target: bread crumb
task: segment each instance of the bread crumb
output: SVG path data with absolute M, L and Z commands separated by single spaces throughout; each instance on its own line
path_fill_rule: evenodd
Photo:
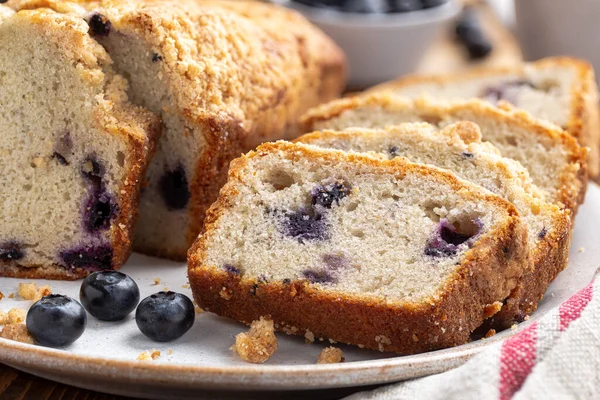
M 26 317 L 26 311 L 23 309 L 17 308 L 13 308 L 8 311 L 8 323 L 11 324 L 19 324 L 24 322 Z
M 33 338 L 27 329 L 26 325 L 21 323 L 16 324 L 6 324 L 0 332 L 0 337 L 7 339 L 29 344 L 34 344 L 35 342 Z
M 487 333 L 483 336 L 486 338 L 489 338 L 495 335 L 496 334 L 496 330 L 494 329 L 489 329 Z
M 489 318 L 491 317 L 500 311 L 502 307 L 502 302 L 498 301 L 494 302 L 494 303 L 486 305 L 484 309 L 484 314 L 485 318 Z
M 171 349 L 168 350 L 168 355 L 171 355 L 173 352 L 173 350 Z
M 224 299 L 225 300 L 229 300 L 232 298 L 232 294 L 227 288 L 223 287 L 219 293 L 220 297 Z
M 341 349 L 334 347 L 327 347 L 321 351 L 318 357 L 317 364 L 325 364 L 340 363 L 345 361 L 343 353 Z
M 262 317 L 259 320 L 253 321 L 248 332 L 236 335 L 235 343 L 231 349 L 239 355 L 244 360 L 251 363 L 264 363 L 274 354 L 278 347 L 277 340 L 274 331 L 273 321 Z
M 0 300 L 1 300 L 5 297 L 3 293 L 1 291 L 0 293 Z
M 25 300 L 30 300 L 37 301 L 46 296 L 52 293 L 51 287 L 48 285 L 43 285 L 39 287 L 36 283 L 19 283 L 18 292 L 19 297 Z
M 313 333 L 309 330 L 307 329 L 304 336 L 305 338 L 305 342 L 308 343 L 314 343 L 315 338 Z
M 516 330 L 518 326 L 518 325 L 517 323 L 513 323 L 515 324 L 511 325 L 510 329 L 512 330 Z
M 0 310 L 0 325 L 4 325 L 8 323 L 8 315 L 7 313 Z
M 332 344 L 337 344 L 337 342 L 336 341 L 332 339 L 328 339 L 328 341 Z
M 161 278 L 156 277 L 155 279 L 154 277 L 153 283 L 154 281 L 154 285 L 159 285 L 161 282 Z
M 184 284 L 183 283 L 182 288 L 187 289 L 188 289 L 190 288 L 190 284 Z
M 196 314 L 199 314 L 203 312 L 203 309 L 197 305 L 194 305 L 194 309 Z
M 169 291 L 169 288 L 165 286 L 166 287 L 163 287 L 162 291 L 167 292 Z
M 13 292 L 14 293 L 10 293 L 8 297 L 10 299 L 14 299 L 14 297 L 15 293 Z
M 391 345 L 392 343 L 390 339 L 383 335 L 379 335 L 375 337 L 375 340 L 378 344 L 378 348 L 380 352 L 384 352 L 385 350 L 384 345 Z M 416 337 L 417 336 L 413 334 L 413 341 Z M 417 340 L 414 341 L 418 341 L 418 338 Z
M 528 321 L 530 318 L 529 314 L 528 316 L 527 314 L 524 318 L 524 321 Z
M 586 250 L 585 249 L 584 247 L 580 247 L 578 250 L 579 253 L 582 253 Z
M 137 360 L 144 361 L 155 360 L 159 358 L 161 354 L 160 351 L 156 350 L 157 349 L 152 349 L 152 351 L 147 350 L 141 353 L 137 358 Z

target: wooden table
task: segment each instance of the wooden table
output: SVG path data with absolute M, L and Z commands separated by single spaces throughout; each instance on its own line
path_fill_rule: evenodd
M 514 38 L 501 24 L 488 7 L 481 6 L 484 27 L 494 44 L 494 52 L 488 58 L 481 62 L 473 63 L 466 58 L 464 51 L 450 35 L 445 35 L 431 48 L 425 56 L 419 68 L 419 72 L 426 73 L 437 73 L 454 71 L 479 66 L 489 66 L 510 65 L 522 60 L 519 48 Z M 125 400 L 130 398 L 102 394 L 56 383 L 21 372 L 0 364 L 0 400 L 121 400 Z M 336 399 L 350 394 L 358 389 L 341 389 L 310 394 L 311 399 Z M 287 399 L 302 398 L 302 394 L 298 393 L 294 395 L 286 395 Z M 265 393 L 257 397 L 251 396 L 256 398 L 265 399 Z M 475 1 L 468 1 L 471 3 L 480 4 Z

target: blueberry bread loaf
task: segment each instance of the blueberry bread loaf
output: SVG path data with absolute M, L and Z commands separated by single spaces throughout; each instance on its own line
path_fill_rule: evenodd
M 376 152 L 387 158 L 406 157 L 412 162 L 427 164 L 450 170 L 460 177 L 483 187 L 513 203 L 528 227 L 528 247 L 532 268 L 524 267 L 525 272 L 519 285 L 504 302 L 502 309 L 492 317 L 494 326 L 504 328 L 518 322 L 535 310 L 549 283 L 566 267 L 571 233 L 569 211 L 535 197 L 537 191 L 531 184 L 527 171 L 517 162 L 502 157 L 487 143 L 482 143 L 479 128 L 471 122 L 459 122 L 440 131 L 425 123 L 405 124 L 389 127 L 384 130 L 371 130 L 354 128 L 343 131 L 332 131 L 316 132 L 302 136 L 296 141 L 321 147 L 360 152 Z
M 132 105 L 127 100 L 125 80 L 112 71 L 110 57 L 88 34 L 88 25 L 80 19 L 44 9 L 14 13 L 3 6 L 0 18 L 0 126 L 2 133 L 0 144 L 0 168 L 3 178 L 3 187 L 0 193 L 0 276 L 55 279 L 75 279 L 95 270 L 117 268 L 124 263 L 130 252 L 141 181 L 155 141 L 160 132 L 160 121 L 148 112 Z
M 257 150 L 233 161 L 229 173 L 229 180 L 208 212 L 204 232 L 189 252 L 189 278 L 196 301 L 202 308 L 247 323 L 269 314 L 279 330 L 296 335 L 312 334 L 373 349 L 409 354 L 462 344 L 468 341 L 470 332 L 483 323 L 488 306 L 504 300 L 516 286 L 527 262 L 526 227 L 513 205 L 488 191 L 435 167 L 411 163 L 402 158 L 391 160 L 286 142 L 260 145 Z
M 572 219 L 575 215 L 578 207 L 583 202 L 587 186 L 587 150 L 579 146 L 572 137 L 559 128 L 534 118 L 529 114 L 505 104 L 500 107 L 495 107 L 479 100 L 439 102 L 423 99 L 412 100 L 399 98 L 385 93 L 378 93 L 359 97 L 341 99 L 310 110 L 303 118 L 303 127 L 305 132 L 326 129 L 342 130 L 349 127 L 379 128 L 404 122 L 425 121 L 441 127 L 463 120 L 475 122 L 480 128 L 483 140 L 492 143 L 505 157 L 514 159 L 527 168 L 533 182 L 542 193 L 545 200 L 556 204 L 571 211 Z
M 328 38 L 295 12 L 260 2 L 224 1 L 131 0 L 79 1 L 75 4 L 49 0 L 10 0 L 7 4 L 17 8 L 49 7 L 77 15 L 89 23 L 90 32 L 112 57 L 115 69 L 129 79 L 129 95 L 132 101 L 161 116 L 164 127 L 155 155 L 148 169 L 147 182 L 140 202 L 140 217 L 135 234 L 135 249 L 146 253 L 184 260 L 188 249 L 199 233 L 206 210 L 216 198 L 220 187 L 225 183 L 230 160 L 264 142 L 295 134 L 299 116 L 310 107 L 338 96 L 344 84 L 344 55 Z
M 418 97 L 427 94 L 439 99 L 454 100 L 476 98 L 481 98 L 493 104 L 503 100 L 530 113 L 535 117 L 549 121 L 561 127 L 578 140 L 581 145 L 590 148 L 589 159 L 589 173 L 592 178 L 596 178 L 600 173 L 600 125 L 598 105 L 598 91 L 593 69 L 587 62 L 575 59 L 558 57 L 544 59 L 536 62 L 510 68 L 483 69 L 451 75 L 437 76 L 411 76 L 375 87 L 370 92 L 391 90 L 394 94 L 409 97 Z

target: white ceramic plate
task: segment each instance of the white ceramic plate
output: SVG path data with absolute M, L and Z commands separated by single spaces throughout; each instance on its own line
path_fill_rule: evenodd
M 592 184 L 589 189 L 585 205 L 580 209 L 573 238 L 569 266 L 550 287 L 540 306 L 529 321 L 521 324 L 517 330 L 508 330 L 488 339 L 449 349 L 412 356 L 399 357 L 392 354 L 359 349 L 351 346 L 341 346 L 346 356 L 346 363 L 331 365 L 315 365 L 317 355 L 328 343 L 305 344 L 302 338 L 278 334 L 279 350 L 265 365 L 254 365 L 243 362 L 229 350 L 237 333 L 248 329 L 243 325 L 208 313 L 200 314 L 190 332 L 173 343 L 155 343 L 144 337 L 138 330 L 132 315 L 123 322 L 113 323 L 100 322 L 90 316 L 85 334 L 75 344 L 63 349 L 52 349 L 0 339 L 0 362 L 39 376 L 77 386 L 111 393 L 152 398 L 199 398 L 209 390 L 300 390 L 334 388 L 378 384 L 433 374 L 458 366 L 490 344 L 514 334 L 585 286 L 600 263 L 600 188 Z M 192 296 L 190 290 L 183 287 L 186 283 L 186 266 L 135 254 L 122 270 L 136 280 L 144 297 L 166 287 Z M 78 298 L 79 282 L 36 282 L 50 284 L 55 292 Z M 19 279 L 0 278 L 0 291 L 6 294 L 17 291 Z M 27 308 L 31 303 L 5 298 L 0 303 L 0 309 L 6 311 L 13 307 Z M 153 361 L 135 361 L 144 350 L 160 349 L 162 357 Z M 154 277 L 161 277 L 161 284 L 153 285 Z

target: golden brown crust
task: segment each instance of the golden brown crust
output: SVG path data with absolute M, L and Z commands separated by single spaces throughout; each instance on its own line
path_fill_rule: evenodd
M 409 354 L 458 345 L 468 341 L 470 332 L 483 323 L 486 305 L 504 299 L 516 285 L 522 271 L 522 264 L 527 260 L 526 231 L 514 207 L 497 196 L 485 193 L 447 173 L 400 159 L 382 160 L 358 154 L 348 154 L 338 151 L 316 150 L 306 146 L 278 142 L 261 145 L 256 151 L 233 161 L 229 174 L 229 181 L 222 190 L 219 198 L 207 213 L 205 232 L 188 252 L 189 277 L 196 302 L 204 309 L 248 323 L 264 315 L 270 315 L 281 330 L 303 335 L 307 329 L 318 336 L 323 336 L 342 342 L 360 345 L 370 348 Z M 260 283 L 254 279 L 231 274 L 204 263 L 206 247 L 218 224 L 220 216 L 227 211 L 237 199 L 236 184 L 244 179 L 244 168 L 250 158 L 280 151 L 289 159 L 308 157 L 331 161 L 352 163 L 399 176 L 410 173 L 432 176 L 473 201 L 487 201 L 506 211 L 508 216 L 504 222 L 484 235 L 471 250 L 465 254 L 463 262 L 441 287 L 437 298 L 429 298 L 418 303 L 382 301 L 378 298 L 347 294 L 337 291 L 323 290 L 304 281 Z M 220 294 L 223 288 L 232 295 L 225 300 Z
M 368 93 L 372 93 L 397 89 L 411 85 L 432 82 L 444 83 L 505 74 L 522 74 L 526 65 L 530 65 L 534 68 L 543 68 L 557 66 L 576 68 L 578 77 L 571 90 L 572 98 L 571 114 L 566 129 L 569 134 L 576 138 L 582 146 L 590 147 L 589 158 L 589 177 L 596 178 L 600 173 L 600 118 L 598 106 L 598 90 L 593 69 L 589 63 L 583 60 L 567 57 L 550 57 L 531 63 L 508 67 L 489 68 L 489 67 L 476 68 L 463 73 L 444 75 L 413 75 L 379 85 L 369 89 Z
M 568 160 L 561 174 L 557 177 L 559 190 L 557 202 L 570 211 L 573 219 L 576 215 L 579 205 L 583 203 L 587 187 L 588 175 L 587 150 L 577 144 L 576 140 L 559 128 L 539 120 L 525 112 L 505 104 L 495 107 L 481 100 L 455 101 L 447 103 L 436 103 L 423 99 L 410 100 L 406 99 L 400 99 L 386 92 L 378 92 L 367 95 L 337 100 L 309 110 L 301 119 L 302 127 L 305 132 L 311 132 L 319 122 L 337 117 L 345 111 L 363 107 L 381 107 L 391 111 L 410 111 L 420 115 L 422 119 L 434 123 L 438 122 L 447 117 L 458 116 L 470 113 L 518 127 L 527 130 L 542 140 L 549 140 L 562 147 L 568 155 Z

